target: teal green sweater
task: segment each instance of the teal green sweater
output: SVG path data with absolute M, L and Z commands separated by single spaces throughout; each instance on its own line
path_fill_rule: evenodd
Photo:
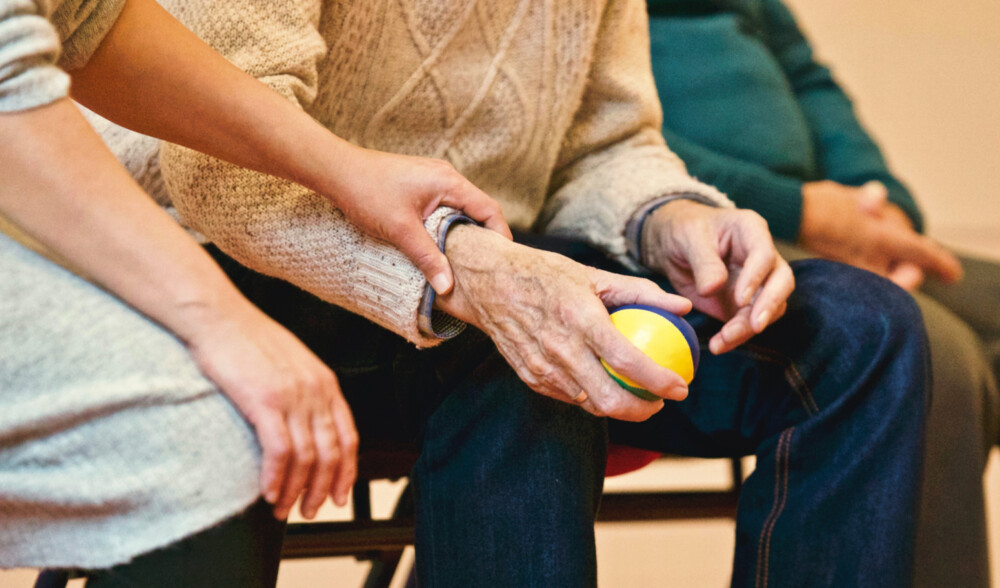
M 889 199 L 911 217 L 917 230 L 923 230 L 919 209 L 905 186 L 891 174 L 877 145 L 861 126 L 849 100 L 827 68 L 815 62 L 811 48 L 782 0 L 648 0 L 653 68 L 664 111 L 663 131 L 671 148 L 687 163 L 691 174 L 722 189 L 740 207 L 754 209 L 764 216 L 776 238 L 794 241 L 798 236 L 802 209 L 801 184 L 825 179 L 856 186 L 878 179 L 889 188 Z

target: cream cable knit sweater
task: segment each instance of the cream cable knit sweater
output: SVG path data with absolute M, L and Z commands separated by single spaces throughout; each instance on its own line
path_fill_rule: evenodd
M 470 180 L 499 201 L 512 227 L 587 239 L 615 256 L 626 256 L 625 227 L 632 213 L 649 200 L 674 193 L 696 193 L 724 206 L 732 205 L 721 193 L 688 177 L 682 162 L 667 149 L 660 134 L 660 111 L 650 68 L 645 9 L 643 0 L 301 0 L 275 3 L 252 0 L 160 0 L 163 5 L 231 61 L 297 104 L 335 133 L 367 148 L 448 159 Z M 418 329 L 418 314 L 425 283 L 420 273 L 398 252 L 359 233 L 322 197 L 292 183 L 248 171 L 172 144 L 163 144 L 159 162 L 169 195 L 186 223 L 250 268 L 287 280 L 327 300 L 365 316 L 422 346 L 438 342 Z M 153 168 L 127 161 L 143 149 L 143 138 L 115 136 L 108 140 L 130 167 Z M 433 234 L 445 210 L 427 224 Z

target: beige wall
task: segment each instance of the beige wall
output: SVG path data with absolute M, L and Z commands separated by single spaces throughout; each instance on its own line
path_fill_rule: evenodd
M 991 251 L 1000 254 L 1000 196 L 997 192 L 997 169 L 1000 164 L 1000 25 L 1000 3 L 995 0 L 972 0 L 958 4 L 936 0 L 788 0 L 812 40 L 821 58 L 830 65 L 853 97 L 865 123 L 881 143 L 895 171 L 909 183 L 929 219 L 930 232 L 952 242 L 974 238 L 980 249 L 985 239 Z

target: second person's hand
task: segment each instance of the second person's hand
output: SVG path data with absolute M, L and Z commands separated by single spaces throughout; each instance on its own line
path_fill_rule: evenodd
M 511 234 L 498 203 L 475 186 L 446 161 L 377 151 L 352 146 L 348 160 L 333 189 L 323 191 L 353 223 L 366 232 L 395 246 L 415 264 L 438 294 L 448 294 L 454 285 L 454 277 L 447 258 L 424 228 L 424 221 L 438 208 L 444 206 L 453 208 L 510 240 Z
M 232 401 L 254 428 L 263 452 L 260 485 L 261 495 L 272 504 L 276 518 L 286 519 L 298 497 L 302 496 L 301 511 L 304 517 L 312 519 L 328 495 L 342 507 L 356 478 L 358 437 L 352 415 L 333 372 L 293 335 L 244 300 L 229 306 L 223 314 L 204 307 L 184 309 L 196 319 L 190 322 L 197 326 L 183 338 L 200 368 Z
M 957 258 L 930 238 L 915 231 L 911 222 L 902 210 L 888 201 L 888 191 L 880 182 L 869 182 L 861 187 L 847 186 L 831 181 L 806 183 L 802 188 L 803 198 L 802 221 L 799 240 L 801 245 L 819 256 L 859 267 L 888 278 L 907 290 L 913 290 L 919 286 L 925 274 L 932 274 L 947 283 L 957 281 L 962 275 L 961 265 Z

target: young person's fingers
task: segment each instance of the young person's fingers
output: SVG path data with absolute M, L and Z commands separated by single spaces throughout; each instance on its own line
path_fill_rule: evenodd
M 424 275 L 436 293 L 442 295 L 449 293 L 454 285 L 454 277 L 447 258 L 421 224 L 415 219 L 408 225 L 401 225 L 393 230 L 395 234 L 387 235 L 391 241 Z
M 300 508 L 302 515 L 309 520 L 314 517 L 328 495 L 340 458 L 339 446 L 332 416 L 327 410 L 313 415 L 312 420 L 312 433 L 316 451 L 316 459 L 310 477 L 305 486 L 305 493 L 302 498 Z
M 275 513 L 278 518 L 283 519 L 287 518 L 295 502 L 301 494 L 311 474 L 316 458 L 316 450 L 312 436 L 312 425 L 309 419 L 304 415 L 297 412 L 288 416 L 288 429 L 291 437 L 293 448 L 288 470 L 288 474 L 280 497 L 275 508 Z
M 272 505 L 276 505 L 281 495 L 281 491 L 285 483 L 286 474 L 292 451 L 292 441 L 285 422 L 281 415 L 276 412 L 264 410 L 253 421 L 257 437 L 262 449 L 262 462 L 260 478 L 260 490 L 265 500 Z
M 357 478 L 358 468 L 358 456 L 359 438 L 351 412 L 346 402 L 339 393 L 333 400 L 333 419 L 337 434 L 340 456 L 331 486 L 331 492 L 334 502 L 339 506 L 346 506 L 348 495 Z

